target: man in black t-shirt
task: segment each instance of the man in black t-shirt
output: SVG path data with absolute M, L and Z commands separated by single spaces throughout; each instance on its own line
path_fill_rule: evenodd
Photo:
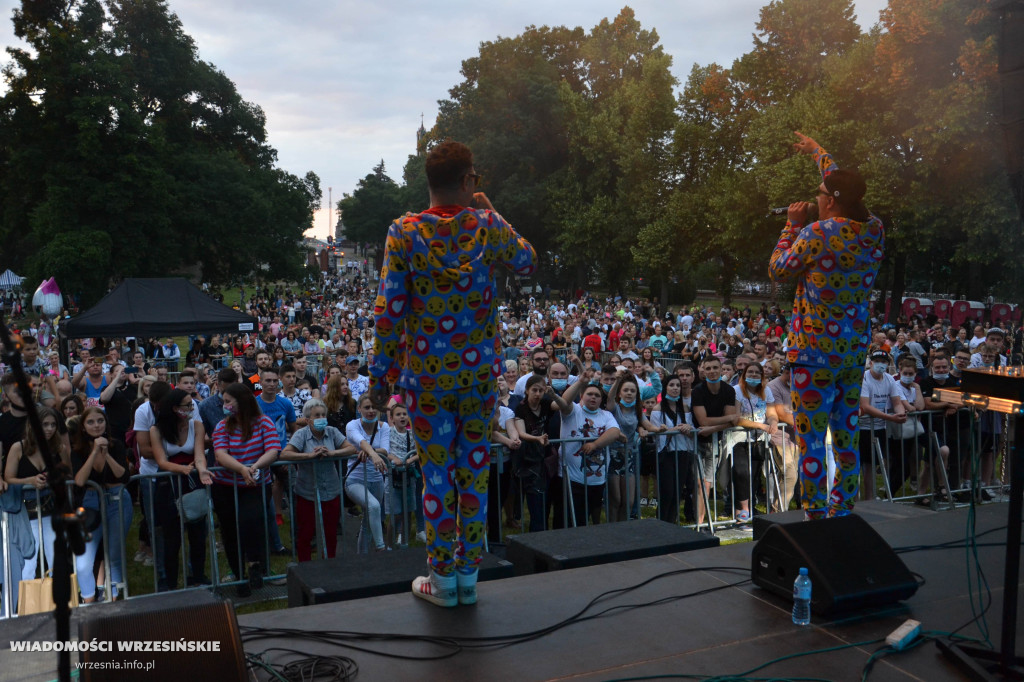
M 715 448 L 713 435 L 737 424 L 739 418 L 735 390 L 721 379 L 721 361 L 713 355 L 705 357 L 700 367 L 705 380 L 693 389 L 691 396 L 692 411 L 699 430 L 697 440 L 701 465 L 703 473 L 704 492 L 709 494 L 714 484 L 718 460 L 721 456 L 721 447 Z M 697 523 L 698 527 L 703 523 L 705 511 L 704 496 L 698 493 L 697 500 Z
M 970 416 L 967 410 L 960 410 L 956 405 L 936 400 L 933 395 L 936 388 L 958 389 L 960 382 L 959 378 L 951 376 L 949 359 L 944 354 L 934 356 L 931 361 L 931 374 L 919 382 L 926 409 L 938 411 L 930 420 L 930 428 L 937 434 L 940 446 L 945 452 L 942 461 L 951 460 L 947 468 L 950 487 L 955 490 L 961 486 L 963 463 L 969 462 L 970 452 Z

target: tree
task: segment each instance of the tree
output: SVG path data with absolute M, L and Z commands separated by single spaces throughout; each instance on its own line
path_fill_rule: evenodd
M 582 88 L 584 70 L 580 53 L 584 32 L 579 28 L 528 26 L 520 36 L 481 43 L 478 55 L 463 61 L 461 70 L 464 80 L 450 90 L 450 98 L 439 102 L 439 117 L 431 137 L 435 140 L 455 139 L 466 144 L 473 150 L 477 171 L 484 176 L 483 188 L 499 212 L 531 242 L 548 267 L 552 261 L 549 252 L 554 247 L 558 226 L 549 195 L 553 185 L 564 172 L 569 153 L 565 111 L 561 91 L 563 84 L 571 90 Z
M 581 90 L 575 91 L 565 82 L 560 91 L 567 118 L 570 158 L 553 195 L 555 212 L 562 225 L 557 241 L 569 267 L 594 266 L 605 284 L 623 294 L 626 280 L 633 274 L 632 247 L 637 231 L 661 219 L 668 176 L 667 158 L 671 132 L 676 120 L 673 88 L 677 82 L 670 72 L 671 58 L 663 52 L 656 32 L 642 29 L 632 10 L 626 6 L 612 22 L 605 18 L 589 33 L 580 50 L 586 69 Z
M 301 179 L 274 167 L 276 152 L 266 144 L 265 118 L 259 106 L 243 101 L 226 75 L 199 59 L 196 46 L 163 0 L 57 0 L 50 2 L 26 2 L 14 14 L 14 31 L 31 49 L 7 48 L 14 62 L 3 70 L 9 90 L 0 101 L 0 160 L 8 171 L 0 179 L 0 199 L 5 207 L 0 220 L 0 242 L 12 266 L 27 266 L 30 278 L 53 276 L 87 305 L 102 295 L 113 281 L 128 276 L 169 274 L 199 262 L 206 281 L 216 284 L 259 274 L 293 276 L 301 262 L 298 246 L 320 196 L 319 181 L 312 173 Z M 66 256 L 76 243 L 90 260 L 73 264 Z M 93 247 L 102 242 L 107 248 L 101 259 Z
M 345 227 L 345 238 L 360 243 L 382 243 L 392 222 L 401 215 L 401 192 L 399 187 L 386 173 L 383 159 L 371 172 L 358 182 L 357 187 L 351 195 L 346 193 L 338 203 L 338 207 L 342 213 Z

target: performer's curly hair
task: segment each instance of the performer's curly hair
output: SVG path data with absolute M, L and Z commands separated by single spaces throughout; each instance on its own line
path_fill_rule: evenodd
M 464 144 L 449 140 L 433 148 L 427 156 L 425 167 L 429 188 L 436 190 L 449 190 L 457 188 L 463 178 L 473 167 L 473 156 L 471 150 Z

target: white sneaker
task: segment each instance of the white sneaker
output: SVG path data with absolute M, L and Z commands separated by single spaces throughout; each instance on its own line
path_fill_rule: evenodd
M 457 571 L 456 572 L 458 599 L 459 604 L 470 605 L 477 603 L 477 586 L 478 570 L 474 570 L 471 574 L 464 574 Z
M 416 536 L 415 536 L 417 540 L 424 543 L 425 544 L 427 540 L 426 536 L 425 531 L 421 530 L 422 531 L 417 532 Z
M 640 506 L 643 507 L 647 507 L 648 505 L 648 498 L 644 497 L 642 497 L 640 501 Z
M 429 576 L 423 576 L 415 578 L 412 583 L 412 594 L 438 606 L 451 607 L 458 605 L 459 601 L 457 594 L 457 581 L 455 575 L 441 576 L 430 570 Z

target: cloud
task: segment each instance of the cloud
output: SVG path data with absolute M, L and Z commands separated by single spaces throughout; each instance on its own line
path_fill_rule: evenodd
M 423 113 L 429 128 L 437 113 L 437 100 L 446 98 L 450 88 L 461 81 L 461 61 L 477 54 L 480 42 L 518 35 L 527 25 L 581 26 L 588 31 L 605 17 L 616 17 L 626 0 L 564 0 L 557 2 L 494 0 L 488 3 L 446 0 L 427 3 L 397 0 L 322 2 L 318 0 L 169 0 L 169 8 L 180 17 L 184 31 L 194 39 L 201 58 L 215 65 L 233 80 L 244 98 L 261 106 L 266 114 L 270 142 L 279 152 L 279 165 L 295 174 L 316 171 L 324 188 L 333 187 L 335 201 L 383 158 L 392 177 L 398 178 L 409 154 L 415 152 L 415 133 Z M 750 49 L 758 13 L 767 0 L 696 1 L 634 0 L 629 2 L 643 28 L 656 30 L 667 53 L 673 56 L 673 73 L 683 82 L 694 63 L 727 65 Z M 0 44 L 17 44 L 9 18 L 18 0 L 0 0 Z M 862 28 L 874 23 L 886 0 L 859 0 L 855 3 Z M 313 232 L 325 236 L 327 219 L 321 214 Z

